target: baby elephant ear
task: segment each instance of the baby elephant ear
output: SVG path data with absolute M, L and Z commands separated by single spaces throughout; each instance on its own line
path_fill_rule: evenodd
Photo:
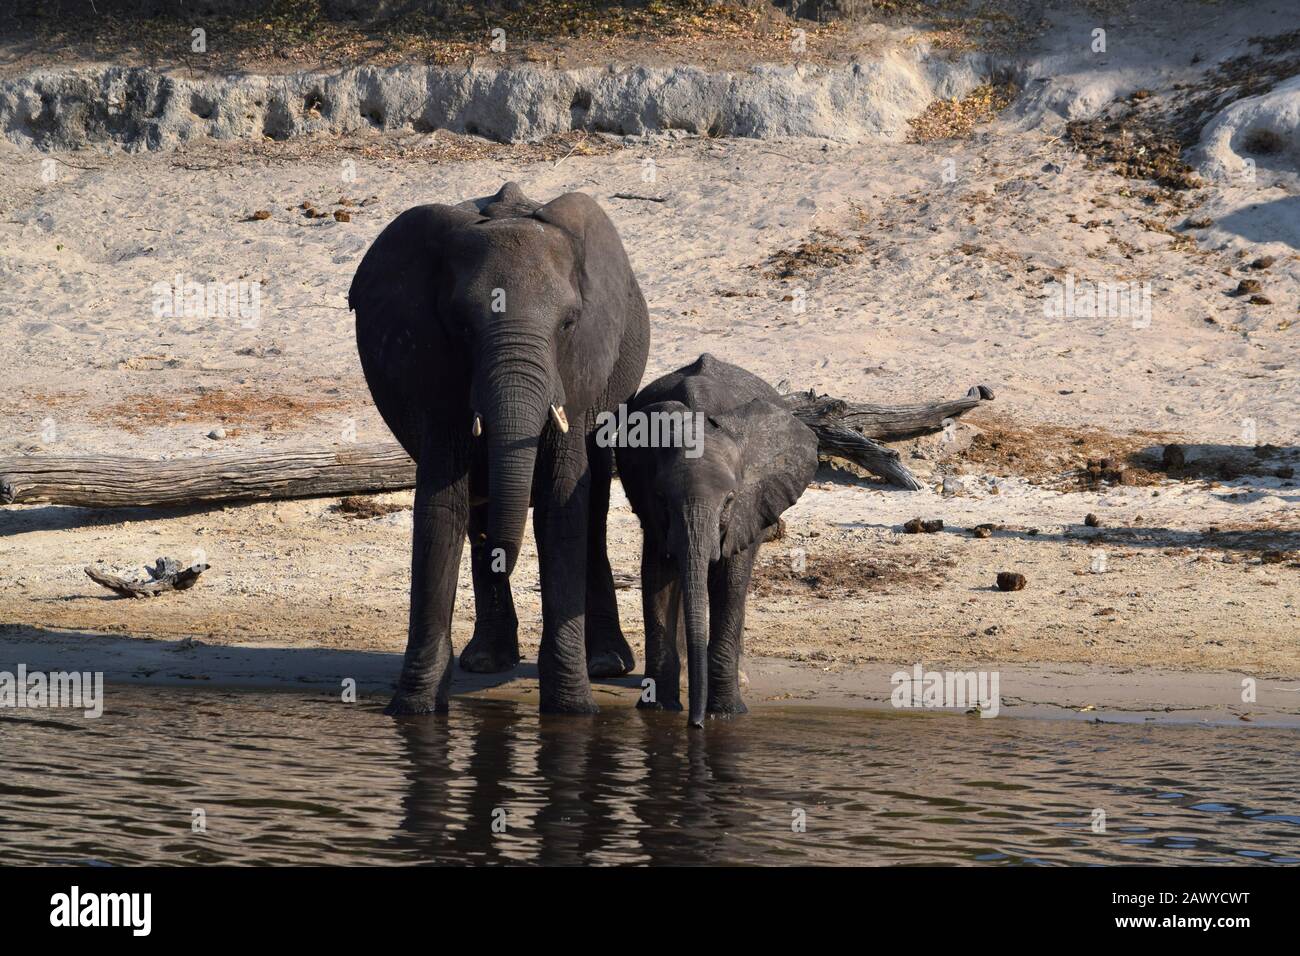
M 616 442 L 616 454 L 619 478 L 630 503 L 644 525 L 651 520 L 655 506 L 654 495 L 656 480 L 661 466 L 672 453 L 669 449 L 651 447 L 645 444 L 631 445 L 625 439 Z M 643 413 L 648 421 L 655 421 L 657 415 L 671 415 L 684 416 L 690 412 L 685 405 L 675 401 L 665 401 L 631 409 L 632 414 Z M 597 432 L 598 442 L 610 436 Z
M 760 541 L 763 530 L 772 525 L 797 501 L 815 475 L 818 464 L 818 441 L 814 433 L 785 409 L 764 399 L 756 399 L 740 409 L 720 417 L 722 428 L 737 435 L 744 463 L 742 486 L 731 506 L 729 520 L 723 537 L 722 552 L 728 555 L 737 553 Z

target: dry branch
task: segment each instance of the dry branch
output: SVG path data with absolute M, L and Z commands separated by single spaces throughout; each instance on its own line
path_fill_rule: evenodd
M 101 571 L 91 566 L 84 567 L 85 574 L 98 584 L 123 596 L 135 598 L 153 597 L 169 592 L 186 590 L 192 587 L 199 577 L 209 566 L 205 564 L 197 564 L 183 568 L 175 559 L 159 557 L 153 567 L 146 567 L 147 580 L 133 580 Z
M 203 501 L 245 500 L 354 495 L 413 488 L 416 468 L 399 444 L 385 443 L 330 448 L 250 452 L 160 461 L 104 456 L 0 458 L 0 504 L 44 502 L 89 507 L 181 506 Z M 901 461 L 897 452 L 879 443 L 941 431 L 945 422 L 992 398 L 991 390 L 977 385 L 965 398 L 947 402 L 893 406 L 852 403 L 806 391 L 783 396 L 792 413 L 817 433 L 822 455 L 846 459 L 902 488 L 916 490 L 922 486 Z

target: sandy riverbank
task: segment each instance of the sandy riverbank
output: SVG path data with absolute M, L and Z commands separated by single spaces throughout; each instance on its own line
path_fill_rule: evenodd
M 1187 50 L 1170 23 L 1155 22 L 1104 90 L 1068 61 L 998 118 L 955 140 L 848 145 L 808 139 L 730 140 L 681 134 L 501 145 L 435 131 L 231 144 L 201 143 L 163 154 L 81 151 L 56 157 L 0 142 L 0 358 L 10 402 L 0 429 L 0 455 L 104 453 L 154 457 L 387 439 L 359 373 L 344 295 L 358 259 L 381 227 L 410 204 L 488 194 L 510 179 L 538 198 L 581 189 L 599 198 L 619 228 L 653 314 L 649 379 L 710 350 L 774 381 L 862 400 L 909 401 L 962 395 L 975 382 L 991 385 L 998 398 L 946 435 L 899 447 L 928 489 L 906 494 L 827 468 L 788 517 L 786 539 L 764 546 L 746 621 L 753 699 L 810 699 L 825 706 L 888 698 L 888 673 L 916 664 L 1002 670 L 1004 696 L 1058 710 L 1095 705 L 1098 713 L 1287 720 L 1300 711 L 1300 558 L 1297 304 L 1300 300 L 1300 179 L 1287 151 L 1261 158 L 1255 179 L 1212 179 L 1196 190 L 1166 190 L 1068 145 L 1065 118 L 1127 98 L 1139 86 L 1157 100 L 1188 80 Z M 129 679 L 137 670 L 180 680 L 335 680 L 341 660 L 378 690 L 394 677 L 405 636 L 410 494 L 392 495 L 390 515 L 357 520 L 326 499 L 169 511 L 96 511 L 36 505 L 0 509 L 0 663 L 73 660 Z M 200 554 L 213 566 L 192 591 L 149 602 L 114 598 L 83 575 L 89 562 L 135 570 L 162 554 L 188 560 Z M 197 282 L 257 282 L 259 316 L 157 317 L 155 287 L 179 275 Z M 1056 316 L 1043 305 L 1066 280 L 1150 283 L 1150 324 L 1102 315 Z M 639 650 L 638 529 L 617 490 L 610 533 L 625 628 Z M 524 654 L 535 655 L 539 632 L 535 557 L 529 539 L 515 582 Z M 1195 44 L 1219 43 L 1196 70 L 1248 48 L 1250 21 L 1233 12 L 1229 25 L 1199 24 Z M 453 641 L 462 647 L 473 623 L 465 568 Z M 1089 481 L 1086 462 L 1109 456 L 1128 474 Z M 1026 590 L 1003 595 L 992 584 L 1003 569 L 1026 574 Z M 905 534 L 912 517 L 943 520 L 939 534 Z M 1241 704 L 1241 677 L 1259 680 L 1258 704 Z M 1160 465 L 1169 443 L 1184 449 L 1186 468 Z M 1242 144 L 1230 130 L 1214 140 L 1220 159 Z M 302 202 L 349 215 L 306 218 Z M 1243 279 L 1260 283 L 1257 295 L 1234 294 Z M 652 195 L 664 202 L 616 199 L 614 193 Z M 199 650 L 163 650 L 190 637 Z

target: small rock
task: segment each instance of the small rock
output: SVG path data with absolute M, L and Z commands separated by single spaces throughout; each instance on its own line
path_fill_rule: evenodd
M 1289 479 L 1294 477 L 1294 468 L 1288 466 L 1278 467 L 1275 473 L 1278 478 Z
M 1019 573 L 1003 571 L 999 573 L 996 580 L 997 586 L 1003 592 L 1019 591 L 1025 587 L 1027 582 L 1025 576 Z
M 1269 268 L 1276 263 L 1276 257 L 1271 256 L 1263 256 L 1256 259 L 1249 264 L 1249 267 L 1254 270 L 1264 270 Z
M 1085 517 L 1084 522 L 1087 527 L 1100 527 L 1101 522 L 1098 516 L 1094 513 L 1088 513 Z
M 1262 286 L 1259 280 L 1251 279 L 1241 279 L 1233 294 L 1239 296 L 1252 294 L 1261 292 Z
M 251 218 L 252 220 L 261 221 L 271 218 L 271 212 L 263 209 L 253 212 Z
M 226 430 L 222 427 L 219 426 L 212 429 L 207 435 L 208 439 L 218 440 L 226 438 Z
M 1248 302 L 1253 305 L 1269 305 L 1273 304 L 1271 299 L 1261 294 L 1256 294 L 1251 296 Z
M 974 537 L 982 539 L 988 538 L 992 536 L 992 528 L 988 525 L 980 525 L 971 529 L 971 533 Z
M 1184 224 L 1184 228 L 1191 229 L 1205 229 L 1210 228 L 1213 224 L 1213 220 L 1207 216 L 1199 216 L 1201 217 L 1189 218 Z
M 1172 444 L 1165 446 L 1162 455 L 1162 466 L 1166 471 L 1178 469 L 1182 468 L 1185 463 L 1185 457 L 1183 448 L 1177 444 Z
M 342 210 L 334 210 L 333 215 L 334 219 L 339 222 L 349 222 L 352 220 L 349 212 Z
M 948 476 L 943 479 L 942 488 L 942 493 L 944 497 L 960 496 L 966 494 L 966 489 L 963 483 L 959 479 L 952 476 Z

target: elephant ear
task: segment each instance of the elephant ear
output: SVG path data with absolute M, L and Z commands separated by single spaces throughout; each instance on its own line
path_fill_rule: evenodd
M 783 408 L 763 399 L 755 399 L 734 411 L 711 417 L 709 421 L 731 435 L 741 449 L 744 467 L 741 485 L 731 506 L 729 519 L 723 534 L 721 549 L 724 555 L 736 554 L 761 540 L 762 532 L 776 522 L 798 499 L 814 477 L 818 464 L 818 441 L 814 433 Z
M 544 205 L 533 214 L 534 218 L 558 227 L 572 238 L 575 251 L 576 280 L 582 303 L 582 313 L 573 334 L 563 345 L 557 357 L 565 383 L 572 383 L 579 394 L 568 394 L 570 404 L 582 409 L 591 407 L 613 372 L 629 317 L 646 308 L 622 243 L 612 222 L 594 199 L 584 193 L 568 193 Z
M 454 233 L 481 220 L 477 212 L 432 203 L 405 210 L 380 232 L 359 264 L 348 292 L 349 307 L 355 312 L 357 346 L 365 376 L 379 408 L 397 409 L 403 418 L 386 422 L 413 458 L 419 450 L 413 445 L 426 413 L 446 414 L 466 411 L 458 408 L 432 408 L 441 395 L 456 394 L 455 377 L 463 378 L 463 389 L 468 390 L 468 361 L 446 364 L 450 370 L 442 388 L 429 391 L 424 401 L 418 403 L 392 392 L 399 382 L 428 382 L 428 372 L 442 356 L 462 348 L 437 319 L 451 287 L 451 261 L 458 245 Z
M 643 529 L 661 536 L 664 529 L 655 527 L 655 523 L 661 516 L 656 513 L 661 510 L 655 500 L 656 481 L 661 467 L 673 453 L 670 449 L 641 446 L 632 448 L 623 440 L 617 440 L 617 462 L 620 481 L 631 505 L 641 522 Z M 676 401 L 664 401 L 637 408 L 636 412 L 645 414 L 650 421 L 654 421 L 657 414 L 674 414 L 681 416 L 690 413 L 686 406 Z

